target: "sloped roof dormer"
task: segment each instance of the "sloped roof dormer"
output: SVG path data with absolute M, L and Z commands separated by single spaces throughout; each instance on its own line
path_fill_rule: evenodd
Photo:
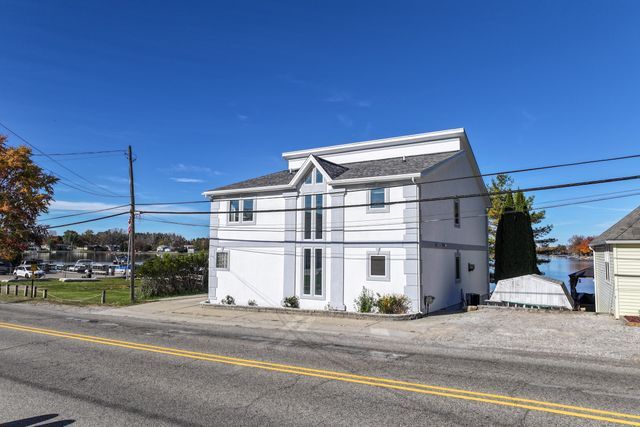
M 324 176 L 325 180 L 329 183 L 349 169 L 347 167 L 330 162 L 314 155 L 309 155 L 295 174 L 289 183 L 291 187 L 297 186 L 307 175 L 310 172 L 315 168 Z

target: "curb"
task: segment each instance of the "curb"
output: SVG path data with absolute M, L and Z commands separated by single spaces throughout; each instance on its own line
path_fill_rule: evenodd
M 354 312 L 322 310 L 299 309 L 280 307 L 260 307 L 229 305 L 215 304 L 205 301 L 201 303 L 202 308 L 211 309 L 217 309 L 237 311 L 266 312 L 293 315 L 302 315 L 335 318 L 350 318 L 355 319 L 405 321 L 418 319 L 423 317 L 424 313 L 396 314 L 360 313 Z

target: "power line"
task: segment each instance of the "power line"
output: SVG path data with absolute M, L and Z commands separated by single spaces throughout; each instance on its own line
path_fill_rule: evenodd
M 482 174 L 462 176 L 430 181 L 420 182 L 420 184 L 429 184 L 468 179 L 488 177 L 504 174 L 511 174 L 528 172 L 567 167 L 584 165 L 607 162 L 631 159 L 640 158 L 640 154 L 629 155 L 607 158 L 595 159 L 576 162 L 548 165 L 529 168 L 516 169 Z M 153 205 L 182 205 L 206 203 L 210 203 L 210 200 L 196 200 L 194 201 L 160 202 L 152 203 L 138 203 L 138 205 L 146 206 Z M 394 184 L 381 186 L 377 184 L 376 188 L 394 188 L 406 186 L 408 184 L 405 183 L 401 184 Z M 261 200 L 268 199 L 276 199 L 281 198 L 280 194 L 275 196 L 270 196 L 260 197 Z M 352 193 L 364 191 L 369 191 L 369 187 L 362 189 L 355 189 L 349 191 Z M 325 195 L 332 194 L 330 192 L 315 193 Z M 227 198 L 234 198 L 230 194 Z
M 46 153 L 4 124 L 5 123 L 0 122 L 0 126 L 4 128 L 19 139 L 37 151 L 42 155 L 46 157 L 54 162 L 64 169 L 86 182 L 96 187 L 106 191 L 114 196 L 119 197 L 123 197 L 107 189 L 103 188 L 67 167 L 63 164 L 50 155 Z
M 640 175 L 627 176 L 587 181 L 574 182 L 545 186 L 541 186 L 515 190 L 507 190 L 492 192 L 466 194 L 429 198 L 425 198 L 384 202 L 378 203 L 381 205 L 389 205 L 430 202 L 481 197 L 486 197 L 524 192 L 533 192 L 593 185 L 634 180 L 640 179 Z M 159 214 L 183 215 L 212 214 L 226 214 L 240 212 L 239 211 L 144 211 L 142 210 L 138 213 Z M 254 213 L 269 213 L 299 211 L 314 211 L 316 208 L 294 208 L 253 210 Z M 357 203 L 359 204 L 328 206 L 323 206 L 321 210 L 327 210 L 370 206 L 370 203 Z
M 416 227 L 408 227 L 394 228 L 384 227 L 387 225 L 396 225 L 405 224 L 410 225 L 420 223 L 428 223 L 446 221 L 453 221 L 455 217 L 442 217 L 409 222 L 399 221 L 394 223 L 378 224 L 380 228 L 360 228 L 361 227 L 373 227 L 368 224 L 344 226 L 335 228 L 327 227 L 322 228 L 324 233 L 330 232 L 334 230 L 349 232 L 360 232 L 406 230 Z M 530 211 L 536 211 L 562 207 L 572 206 L 595 202 L 636 196 L 640 195 L 640 190 L 638 192 L 631 194 L 620 195 L 566 203 L 531 208 Z M 224 226 L 223 230 L 237 232 L 235 231 L 254 232 L 258 231 L 271 232 L 284 232 L 288 231 L 301 232 L 305 230 L 302 228 L 292 228 L 274 227 L 270 228 L 240 227 L 232 228 Z M 154 217 L 143 217 L 143 221 L 147 221 L 212 229 L 221 229 L 221 227 L 208 225 L 158 219 Z M 487 212 L 482 214 L 466 215 L 460 216 L 460 219 L 480 218 L 488 216 Z M 357 228 L 356 230 L 349 229 L 348 227 Z M 437 216 L 440 214 L 435 214 L 427 216 Z M 478 211 L 466 211 L 469 213 Z
M 80 221 L 70 223 L 51 226 L 45 226 L 46 229 L 51 229 L 64 227 L 81 224 L 93 222 L 111 218 L 127 214 L 130 212 L 121 212 L 119 213 L 113 214 L 97 218 Z
M 123 149 L 119 150 L 112 150 L 90 151 L 77 152 L 61 153 L 34 153 L 33 156 L 66 156 L 85 155 L 104 154 L 113 153 L 117 153 L 126 154 L 126 150 Z
M 124 204 L 126 205 L 122 205 L 106 208 L 95 210 L 87 211 L 83 211 L 79 213 L 74 214 L 70 214 L 53 217 L 46 218 L 39 220 L 42 221 L 49 221 L 59 219 L 86 215 L 103 212 L 122 208 L 127 207 L 130 205 L 128 204 Z

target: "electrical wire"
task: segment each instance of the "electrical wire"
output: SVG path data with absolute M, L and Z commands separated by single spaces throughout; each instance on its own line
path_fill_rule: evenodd
M 78 152 L 62 153 L 34 153 L 33 156 L 66 156 L 85 155 L 102 154 L 117 153 L 126 154 L 126 150 L 121 149 L 119 150 L 113 150 L 91 151 Z
M 86 215 L 103 212 L 127 207 L 131 206 L 128 204 L 121 205 L 107 208 L 95 210 L 87 211 L 83 211 L 79 213 L 73 214 L 61 215 L 59 216 L 40 219 L 40 221 L 48 221 L 65 218 L 80 216 Z
M 119 195 L 94 183 L 71 169 L 67 167 L 63 164 L 50 155 L 46 153 L 23 137 L 4 124 L 5 123 L 0 122 L 0 126 L 1 126 L 12 134 L 19 139 L 28 145 L 42 155 L 46 157 L 57 164 L 64 169 L 86 182 L 111 194 L 112 197 L 126 197 L 128 196 Z
M 433 202 L 460 199 L 486 197 L 509 194 L 520 192 L 533 192 L 575 187 L 595 185 L 616 182 L 620 182 L 640 179 L 640 175 L 627 176 L 595 180 L 565 183 L 553 185 L 532 187 L 523 189 L 513 190 L 505 190 L 493 192 L 476 193 L 437 197 L 383 202 L 379 203 L 381 205 L 395 205 L 399 204 Z M 182 215 L 215 214 L 226 214 L 240 212 L 239 211 L 146 211 L 142 210 L 137 213 Z M 294 212 L 301 211 L 312 211 L 316 208 L 297 207 L 295 208 L 273 209 L 254 210 L 251 212 L 258 213 Z M 371 203 L 358 203 L 358 204 L 327 206 L 323 206 L 321 210 L 326 210 L 361 207 L 367 207 Z
M 64 224 L 49 226 L 45 226 L 44 228 L 48 229 L 52 229 L 64 227 L 81 224 L 93 222 L 111 218 L 127 214 L 129 214 L 129 212 L 119 212 L 121 213 L 117 213 L 97 218 L 90 219 Z
M 640 154 L 633 154 L 629 155 L 597 159 L 576 162 L 548 165 L 542 166 L 501 171 L 482 174 L 462 176 L 430 181 L 420 182 L 420 184 L 429 184 L 454 181 L 459 180 L 479 178 L 495 176 L 503 174 L 512 174 L 536 171 L 576 166 L 600 163 L 607 162 L 640 158 Z M 150 205 L 182 205 L 206 203 L 210 203 L 210 200 L 198 200 L 194 201 L 163 202 L 153 203 L 137 203 L 141 206 Z M 402 184 L 382 185 L 377 185 L 376 188 L 395 188 L 405 186 L 409 184 L 404 183 Z M 280 195 L 270 196 L 260 197 L 261 200 L 266 199 L 277 199 L 283 197 Z M 348 191 L 351 193 L 363 191 L 369 191 L 369 187 L 362 189 L 355 189 Z M 332 194 L 331 192 L 315 193 L 325 195 Z M 232 195 L 227 198 L 233 198 Z

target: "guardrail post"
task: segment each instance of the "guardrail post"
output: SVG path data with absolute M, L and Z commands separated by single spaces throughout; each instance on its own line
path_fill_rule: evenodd
M 27 285 L 25 285 L 24 292 L 24 297 L 27 297 L 29 293 L 29 286 Z
M 37 296 L 37 291 L 38 287 L 36 286 L 34 286 L 32 287 L 31 298 L 36 298 Z
M 46 288 L 42 290 L 42 297 L 43 299 L 47 299 L 48 290 Z
M 101 297 L 101 304 L 105 304 L 106 302 L 106 290 L 102 290 Z
M 10 285 L 8 282 L 6 285 L 6 294 L 9 295 L 10 291 Z
M 16 296 L 18 296 L 18 292 L 19 292 L 18 288 L 18 284 L 15 285 L 14 294 Z

